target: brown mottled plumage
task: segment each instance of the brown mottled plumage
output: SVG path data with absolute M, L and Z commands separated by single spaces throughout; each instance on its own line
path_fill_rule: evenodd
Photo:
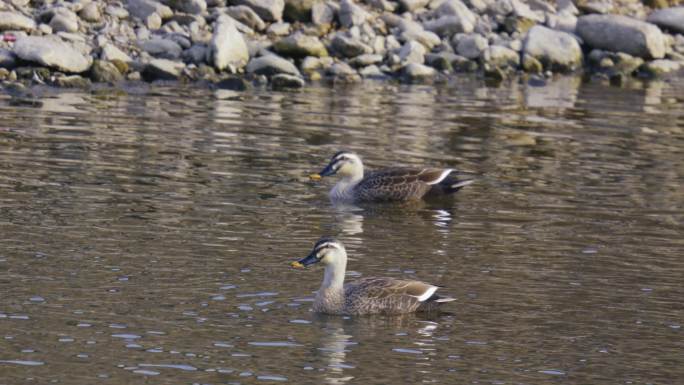
M 346 268 L 347 256 L 343 244 L 333 238 L 323 237 L 318 241 L 309 255 L 299 261 L 291 264 L 295 267 L 301 267 L 320 262 L 325 265 L 324 281 L 317 293 L 313 306 L 314 311 L 322 313 L 333 314 L 359 315 L 370 314 L 398 314 L 436 310 L 441 303 L 453 301 L 453 298 L 442 298 L 435 293 L 439 287 L 421 281 L 397 279 L 388 277 L 368 277 L 344 284 L 344 276 Z
M 396 201 L 403 202 L 416 199 L 420 199 L 426 196 L 436 196 L 454 193 L 464 186 L 473 182 L 469 180 L 461 181 L 448 176 L 454 170 L 433 168 L 417 169 L 407 169 L 397 168 L 371 172 L 364 176 L 363 163 L 358 155 L 348 152 L 339 152 L 333 156 L 329 164 L 318 174 L 313 174 L 314 178 L 339 174 L 342 178 L 331 191 L 331 199 L 338 201 L 365 202 L 385 202 Z

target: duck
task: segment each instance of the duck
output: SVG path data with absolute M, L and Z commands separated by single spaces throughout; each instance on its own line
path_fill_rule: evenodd
M 439 286 L 416 280 L 409 280 L 386 277 L 368 277 L 344 284 L 347 261 L 346 249 L 341 241 L 333 237 L 323 236 L 315 243 L 311 252 L 305 257 L 290 264 L 295 268 L 305 268 L 311 265 L 319 263 L 325 266 L 323 282 L 315 297 L 313 304 L 313 312 L 334 315 L 348 315 L 352 316 L 361 315 L 380 314 L 393 315 L 417 312 L 429 312 L 436 311 L 442 304 L 456 300 L 450 297 L 442 297 L 436 294 Z
M 365 174 L 363 163 L 360 156 L 350 151 L 338 151 L 331 159 L 327 166 L 321 172 L 309 175 L 310 180 L 320 180 L 324 177 L 338 175 L 342 177 L 330 191 L 330 199 L 335 202 L 363 203 L 372 202 L 405 202 L 425 198 L 449 195 L 474 182 L 474 180 L 458 180 L 449 175 L 455 170 L 448 168 L 425 168 L 421 169 L 399 168 L 394 168 L 375 171 Z

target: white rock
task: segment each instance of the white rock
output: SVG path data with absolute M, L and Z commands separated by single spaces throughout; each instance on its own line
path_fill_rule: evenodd
M 47 37 L 29 36 L 18 38 L 12 51 L 16 56 L 26 61 L 36 62 L 42 65 L 60 70 L 65 72 L 76 73 L 84 72 L 90 67 L 91 61 L 81 53 L 70 45 L 56 37 L 50 36 Z
M 148 80 L 154 80 L 158 79 L 165 80 L 175 80 L 179 78 L 182 72 L 185 67 L 184 63 L 165 59 L 152 59 L 147 65 L 144 71 L 143 76 Z
M 100 57 L 102 60 L 109 61 L 116 60 L 120 60 L 127 63 L 131 62 L 132 60 L 128 55 L 111 43 L 107 43 L 102 47 L 102 51 Z
M 474 59 L 479 58 L 481 54 L 488 46 L 488 40 L 482 36 L 478 34 L 469 34 L 459 39 L 456 48 L 456 52 L 460 55 L 469 59 Z
M 402 41 L 408 41 L 413 40 L 417 41 L 425 46 L 429 50 L 430 50 L 441 43 L 440 37 L 436 34 L 432 32 L 423 30 L 420 26 L 417 28 L 411 28 L 404 31 L 399 36 Z
M 284 0 L 234 0 L 233 3 L 239 5 L 245 5 L 251 8 L 265 21 L 281 21 L 285 4 Z
M 93 2 L 84 6 L 84 7 L 79 13 L 80 18 L 86 21 L 91 22 L 99 22 L 102 16 L 97 2 Z
M 120 19 L 125 19 L 129 17 L 129 12 L 125 8 L 117 6 L 112 5 L 108 5 L 105 9 L 105 13 L 113 17 Z
M 250 61 L 246 68 L 246 73 L 254 73 L 262 75 L 271 76 L 280 73 L 301 76 L 300 72 L 293 63 L 283 58 L 276 55 L 266 55 L 250 60 Z
M 432 79 L 437 73 L 435 69 L 431 67 L 418 63 L 409 63 L 402 68 L 402 73 L 405 78 L 410 81 L 423 81 Z
M 409 41 L 404 44 L 400 50 L 398 54 L 400 59 L 402 63 L 417 63 L 421 64 L 424 63 L 424 58 L 427 51 L 423 45 L 415 41 Z
M 18 13 L 10 12 L 0 12 L 0 31 L 7 30 L 17 30 L 32 31 L 36 28 L 36 24 L 34 20 L 23 15 Z
M 482 57 L 483 61 L 496 68 L 518 68 L 520 60 L 519 53 L 509 48 L 498 45 L 492 45 L 482 52 Z
M 372 78 L 385 77 L 385 75 L 380 69 L 377 65 L 370 65 L 359 69 L 359 73 L 362 77 L 367 78 Z
M 568 33 L 547 28 L 543 26 L 538 25 L 533 27 L 529 30 L 524 42 L 523 53 L 535 58 L 541 62 L 546 69 L 572 70 L 581 66 L 583 59 L 582 50 L 578 41 L 574 36 Z
M 215 24 L 214 31 L 210 46 L 211 50 L 211 58 L 210 62 L 219 70 L 224 70 L 230 66 L 233 70 L 241 68 L 245 66 L 249 60 L 249 54 L 246 43 L 241 33 L 237 31 L 234 20 L 226 15 L 220 17 Z
M 78 16 L 71 11 L 65 8 L 59 8 L 50 21 L 49 25 L 53 30 L 54 32 L 58 32 L 62 31 L 67 32 L 74 32 L 78 31 Z
M 272 35 L 279 36 L 285 36 L 289 34 L 290 30 L 290 23 L 284 22 L 277 22 L 279 23 L 274 23 L 269 26 L 267 30 L 267 33 Z
M 668 29 L 681 34 L 684 34 L 684 6 L 667 8 L 657 10 L 649 15 L 647 21 L 657 25 L 662 28 Z
M 682 67 L 681 63 L 671 60 L 660 59 L 647 62 L 645 65 L 645 70 L 650 73 L 654 75 L 661 75 L 677 71 Z
M 656 25 L 619 15 L 601 15 L 593 14 L 580 17 L 577 24 L 577 32 L 587 46 L 596 48 L 627 53 L 631 55 L 647 58 L 662 58 L 665 54 L 665 44 L 663 35 Z
M 370 14 L 351 0 L 341 0 L 340 4 L 340 8 L 338 13 L 338 17 L 342 26 L 349 28 L 353 26 L 360 25 L 366 22 L 370 18 Z

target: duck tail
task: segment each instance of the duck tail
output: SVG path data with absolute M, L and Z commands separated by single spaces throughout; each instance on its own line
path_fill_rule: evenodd
M 458 180 L 452 179 L 448 185 L 444 186 L 445 193 L 449 194 L 454 193 L 458 191 L 462 188 L 475 182 L 476 181 L 471 179 L 469 180 Z

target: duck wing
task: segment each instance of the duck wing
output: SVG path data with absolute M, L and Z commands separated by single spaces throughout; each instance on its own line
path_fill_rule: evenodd
M 417 310 L 424 310 L 426 304 L 437 301 L 440 297 L 434 294 L 439 287 L 424 282 L 412 280 L 404 280 L 387 277 L 369 277 L 352 282 L 345 285 L 345 309 L 347 314 L 397 314 L 413 312 Z
M 413 199 L 419 199 L 429 191 L 432 185 L 438 184 L 448 176 L 452 169 L 446 169 L 427 168 L 423 169 L 390 169 L 372 172 L 370 173 L 355 186 L 355 195 L 359 201 L 405 201 Z

